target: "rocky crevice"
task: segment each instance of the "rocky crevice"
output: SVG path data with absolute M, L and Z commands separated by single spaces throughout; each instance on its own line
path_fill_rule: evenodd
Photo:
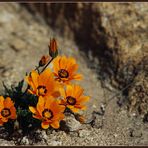
M 99 78 L 109 82 L 112 86 L 120 90 L 135 82 L 136 81 L 136 77 L 142 73 L 147 73 L 148 65 L 148 47 L 147 40 L 148 34 L 147 27 L 148 21 L 148 17 L 147 13 L 148 9 L 147 4 L 143 3 L 118 3 L 114 4 L 100 3 L 97 4 L 93 3 L 75 3 L 73 4 L 29 4 L 25 5 L 32 13 L 36 14 L 40 14 L 51 27 L 56 31 L 60 32 L 61 35 L 74 40 L 79 47 L 80 51 L 82 51 L 86 54 L 88 63 L 92 65 L 95 63 L 95 58 L 97 58 L 99 62 L 98 66 L 95 69 L 99 75 Z M 128 97 L 129 88 L 122 93 Z M 89 52 L 93 52 L 90 60 L 89 56 Z

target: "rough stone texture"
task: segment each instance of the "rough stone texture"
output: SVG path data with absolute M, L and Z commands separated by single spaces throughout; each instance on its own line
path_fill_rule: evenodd
M 49 25 L 53 28 L 58 31 L 63 35 L 68 38 L 74 39 L 77 44 L 79 45 L 80 49 L 84 51 L 92 64 L 91 67 L 94 67 L 93 64 L 96 60 L 95 57 L 99 58 L 99 65 L 95 67 L 96 71 L 100 74 L 100 77 L 116 88 L 121 89 L 125 87 L 134 81 L 136 81 L 136 77 L 142 73 L 142 75 L 146 75 L 148 71 L 148 44 L 147 40 L 148 36 L 148 4 L 146 3 L 94 3 L 77 3 L 73 4 L 41 4 L 43 5 L 35 4 L 27 4 L 27 8 L 36 14 L 41 14 Z M 146 103 L 141 104 L 142 108 L 147 108 L 147 100 Z M 145 113 L 147 113 L 147 109 L 143 109 Z M 139 80 L 142 82 L 142 79 Z
M 139 69 L 138 69 L 144 56 L 148 58 L 148 45 L 147 41 L 148 35 L 148 4 L 146 3 L 97 3 L 77 3 L 73 4 L 28 4 L 28 8 L 34 12 L 39 12 L 43 15 L 45 19 L 54 29 L 59 31 L 62 34 L 69 38 L 73 38 L 81 48 L 80 49 L 85 51 L 88 54 L 90 50 L 92 51 L 94 56 L 99 58 L 101 65 L 104 65 L 100 68 L 110 77 L 114 86 L 119 87 L 119 85 L 124 86 L 132 80 L 133 80 Z
M 97 124 L 101 124 L 102 127 L 95 125 L 87 124 L 83 124 L 81 128 L 76 131 L 65 132 L 64 130 L 48 130 L 48 133 L 44 130 L 32 131 L 29 135 L 25 135 L 24 137 L 16 132 L 13 136 L 8 138 L 8 136 L 6 132 L 0 128 L 0 145 L 19 145 L 17 144 L 26 145 L 64 145 L 68 146 L 79 145 L 83 146 L 90 145 L 148 145 L 147 135 L 148 131 L 148 125 L 146 121 L 144 124 L 140 117 L 129 116 L 126 106 L 120 107 L 116 104 L 117 98 L 115 97 L 105 106 L 104 115 L 100 114 L 100 107 L 104 104 L 118 91 L 110 87 L 111 92 L 101 86 L 101 81 L 97 78 L 100 76 L 96 72 L 100 66 L 98 66 L 97 59 L 92 56 L 91 52 L 93 44 L 96 48 L 95 40 L 89 42 L 83 38 L 92 39 L 91 29 L 95 33 L 94 27 L 87 25 L 88 32 L 84 32 L 84 20 L 79 18 L 78 20 L 82 21 L 82 26 L 76 31 L 83 34 L 76 39 L 81 42 L 75 42 L 70 38 L 63 36 L 57 31 L 48 26 L 41 17 L 30 14 L 28 11 L 18 4 L 13 3 L 9 4 L 4 3 L 0 5 L 0 45 L 0 91 L 4 93 L 1 81 L 5 81 L 7 85 L 14 84 L 14 85 L 24 78 L 25 73 L 33 69 L 42 55 L 48 53 L 47 47 L 50 37 L 55 36 L 61 49 L 59 53 L 75 57 L 79 65 L 79 72 L 83 74 L 85 79 L 80 84 L 85 88 L 85 94 L 90 96 L 91 100 L 84 115 L 88 121 L 92 121 L 92 113 L 97 111 L 96 120 L 92 123 Z M 108 49 L 106 45 L 106 37 L 102 39 L 103 33 L 98 33 L 101 35 L 98 39 L 98 49 Z M 87 59 L 89 58 L 78 49 L 85 49 L 80 46 L 80 43 L 86 43 L 86 50 L 88 52 L 90 60 Z M 86 12 L 92 8 L 88 4 L 82 4 L 78 6 Z M 91 12 L 90 15 L 85 14 L 84 17 L 91 25 Z M 60 26 L 66 26 L 66 24 L 59 21 L 59 26 L 55 26 L 62 30 Z M 69 7 L 67 7 L 66 18 L 68 19 L 70 14 Z M 51 9 L 62 10 L 59 5 Z M 101 4 L 99 7 L 106 5 L 106 7 L 110 7 L 113 5 Z M 99 50 L 99 55 L 106 51 L 104 50 Z M 74 18 L 68 22 L 74 24 Z M 56 12 L 55 15 L 55 22 L 58 17 Z M 69 34 L 73 34 L 72 29 L 71 32 L 66 32 Z M 91 50 L 87 50 L 89 46 Z M 83 5 L 87 6 L 85 9 Z M 104 122 L 101 122 L 102 118 Z M 63 21 L 67 19 L 63 19 Z
M 70 132 L 76 131 L 82 128 L 82 126 L 80 122 L 75 119 L 74 115 L 69 114 L 71 115 L 66 115 L 65 120 L 64 118 L 65 123 L 65 127 L 66 126 L 68 131 L 72 131 Z
M 138 113 L 140 113 L 142 115 L 146 115 L 148 112 L 148 75 L 145 75 L 142 73 L 138 75 L 135 79 L 136 82 L 134 86 L 129 89 L 129 93 L 130 107 L 130 112 L 135 111 Z

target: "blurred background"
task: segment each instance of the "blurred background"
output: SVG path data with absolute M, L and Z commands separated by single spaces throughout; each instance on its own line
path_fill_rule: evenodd
M 80 84 L 85 88 L 86 94 L 91 96 L 92 100 L 89 105 L 89 109 L 86 113 L 89 119 L 93 112 L 100 111 L 100 106 L 102 105 L 107 106 L 109 103 L 109 107 L 106 107 L 105 119 L 105 133 L 114 141 L 108 142 L 111 144 L 138 144 L 139 140 L 135 139 L 131 141 L 130 136 L 130 127 L 135 127 L 135 118 L 128 118 L 126 113 L 124 111 L 130 111 L 134 117 L 137 116 L 140 123 L 139 129 L 135 131 L 143 131 L 143 136 L 140 140 L 140 144 L 148 144 L 146 137 L 145 128 L 146 128 L 144 123 L 148 121 L 148 54 L 148 3 L 143 3 L 137 2 L 139 3 L 8 3 L 1 3 L 0 8 L 0 88 L 0 92 L 3 93 L 2 80 L 8 85 L 15 84 L 19 81 L 24 78 L 26 72 L 28 72 L 33 69 L 37 65 L 40 58 L 43 54 L 48 54 L 48 46 L 50 38 L 55 37 L 57 40 L 61 55 L 73 56 L 77 61 L 79 65 L 79 72 L 83 74 L 85 78 Z M 115 133 L 113 132 L 118 131 L 120 136 L 117 140 L 108 135 Z M 142 94 L 135 89 L 138 85 L 142 86 Z M 103 120 L 102 118 L 95 122 L 96 127 Z M 95 145 L 98 145 L 101 138 L 97 137 L 98 141 Z M 103 142 L 108 138 L 105 136 Z M 88 140 L 90 144 L 97 140 L 91 142 Z M 129 129 L 128 131 L 125 126 Z

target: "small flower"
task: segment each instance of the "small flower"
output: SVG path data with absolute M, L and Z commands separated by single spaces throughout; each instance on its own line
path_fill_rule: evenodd
M 6 122 L 8 122 L 8 119 L 16 119 L 17 117 L 16 113 L 16 109 L 15 109 L 13 101 L 12 102 L 11 98 L 7 97 L 5 100 L 3 96 L 0 96 L 0 126 L 1 126 Z
M 56 97 L 60 95 L 58 90 L 60 86 L 59 85 L 54 79 L 53 74 L 50 70 L 51 69 L 47 69 L 43 71 L 40 75 L 34 70 L 32 71 L 30 75 L 25 78 L 27 82 L 32 88 L 27 90 L 32 94 L 34 94 L 38 96 L 54 96 Z
M 53 58 L 55 58 L 58 54 L 57 43 L 55 39 L 54 38 L 50 40 L 50 45 L 48 46 L 49 48 L 49 55 Z
M 78 112 L 80 110 L 85 110 L 86 108 L 87 107 L 83 104 L 89 100 L 89 97 L 88 96 L 84 96 L 83 93 L 84 90 L 78 85 L 67 85 L 66 88 L 67 89 L 62 91 L 64 92 L 61 91 L 61 93 L 64 98 L 64 99 L 61 100 L 61 104 L 66 106 L 68 108 L 74 112 Z
M 53 62 L 54 70 L 54 74 L 56 78 L 56 80 L 57 80 L 64 83 L 68 84 L 71 80 L 78 80 L 82 79 L 82 75 L 76 73 L 77 69 L 78 69 L 78 65 L 76 63 L 75 59 L 71 57 L 69 58 L 68 58 L 65 56 L 59 56 L 53 61 L 54 63 Z
M 30 105 L 29 110 L 33 113 L 33 117 L 42 121 L 41 125 L 43 129 L 47 129 L 50 125 L 51 126 L 56 129 L 60 127 L 59 123 L 63 118 L 64 120 L 64 115 L 63 113 L 65 109 L 66 108 L 62 105 L 59 105 L 59 101 L 52 98 L 46 98 L 46 99 L 40 96 L 38 101 L 37 106 L 36 108 L 31 106 Z
M 42 57 L 39 62 L 39 66 L 41 66 L 41 67 L 47 64 L 49 60 L 49 56 L 42 56 Z

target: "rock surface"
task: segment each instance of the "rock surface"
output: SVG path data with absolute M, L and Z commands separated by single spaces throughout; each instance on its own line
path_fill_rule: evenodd
M 80 50 L 84 51 L 90 60 L 89 64 L 91 67 L 95 67 L 96 71 L 100 74 L 100 77 L 111 84 L 116 88 L 121 89 L 125 87 L 137 79 L 142 72 L 142 75 L 147 75 L 148 69 L 148 44 L 147 40 L 148 36 L 148 3 L 118 3 L 114 4 L 110 3 L 76 3 L 74 4 L 27 4 L 26 7 L 30 10 L 36 14 L 41 14 L 49 25 L 54 29 L 58 31 L 63 35 L 68 38 L 73 39 L 80 46 Z M 147 108 L 147 100 L 146 103 L 143 103 L 140 108 Z M 99 64 L 97 66 L 95 56 L 99 60 Z M 145 115 L 148 111 L 144 109 Z M 142 78 L 138 80 L 142 82 Z M 134 109 L 137 110 L 137 108 Z
M 100 63 L 102 66 L 100 71 L 103 71 L 111 78 L 112 82 L 111 82 L 115 87 L 119 88 L 126 85 L 132 80 L 133 80 L 138 71 L 139 73 L 139 67 L 142 63 L 141 62 L 144 57 L 148 58 L 148 44 L 147 40 L 148 36 L 148 4 L 146 3 L 97 3 L 77 3 L 73 4 L 27 4 L 27 8 L 34 12 L 40 12 L 45 19 L 54 29 L 59 31 L 63 36 L 64 34 L 67 38 L 71 38 L 76 41 L 80 48 L 80 50 L 84 50 L 87 56 L 91 50 L 93 52 L 93 56 L 92 61 L 95 57 L 99 58 Z M 98 71 L 100 72 L 99 68 L 98 66 Z
M 101 55 L 107 45 L 105 36 L 102 41 L 104 34 L 94 29 L 95 28 L 88 25 L 85 27 L 90 30 L 87 32 L 83 32 L 84 21 L 81 17 L 77 19 L 82 21 L 82 26 L 79 26 L 77 32 L 83 34 L 77 38 L 77 41 L 60 34 L 59 31 L 52 28 L 48 25 L 45 22 L 40 16 L 30 14 L 25 8 L 18 4 L 14 3 L 9 4 L 3 3 L 0 6 L 0 44 L 1 42 L 0 51 L 0 88 L 1 94 L 4 93 L 1 81 L 5 81 L 6 85 L 14 84 L 14 85 L 24 78 L 25 73 L 33 69 L 42 55 L 48 53 L 47 47 L 50 37 L 56 36 L 59 46 L 61 49 L 59 53 L 75 57 L 79 65 L 79 72 L 83 74 L 85 79 L 80 84 L 84 87 L 86 95 L 90 96 L 92 100 L 88 104 L 88 108 L 85 114 L 86 119 L 91 121 L 93 112 L 98 112 L 97 119 L 94 124 L 101 124 L 102 127 L 89 124 L 82 124 L 82 130 L 81 128 L 76 131 L 65 132 L 64 130 L 52 130 L 47 133 L 43 130 L 36 131 L 22 137 L 17 138 L 10 140 L 4 131 L 0 127 L 0 145 L 19 145 L 17 144 L 26 145 L 56 145 L 54 146 L 63 145 L 78 145 L 82 146 L 91 145 L 148 145 L 147 135 L 148 125 L 141 120 L 141 118 L 130 117 L 127 110 L 126 106 L 120 107 L 116 104 L 117 99 L 115 96 L 105 107 L 105 111 L 102 118 L 100 117 L 100 110 L 101 105 L 106 103 L 111 97 L 115 95 L 118 91 L 110 87 L 111 92 L 101 86 L 101 82 L 98 78 L 99 76 L 97 72 L 99 67 L 97 59 L 93 57 L 91 53 L 92 47 L 99 47 L 99 55 Z M 75 26 L 75 23 L 70 23 L 75 20 L 74 18 L 79 15 L 74 16 L 66 12 L 74 12 L 69 10 L 67 6 L 65 14 L 67 19 L 71 18 L 68 23 Z M 83 38 L 91 39 L 93 36 L 91 29 L 94 33 L 99 32 L 95 38 L 99 36 L 98 41 L 96 46 L 96 40 L 88 42 Z M 87 4 L 78 4 L 80 8 L 86 12 L 94 5 L 92 3 L 91 7 Z M 87 56 L 79 49 L 85 49 L 89 54 L 90 61 Z M 92 16 L 85 14 L 84 19 L 88 19 L 90 24 L 93 21 L 89 20 Z M 110 7 L 113 5 L 101 4 L 97 7 Z M 52 10 L 56 8 L 58 11 L 62 10 L 58 4 L 56 7 L 52 6 Z M 85 42 L 87 48 L 85 48 L 77 42 L 78 40 L 84 44 Z M 67 26 L 63 21 L 62 25 L 56 27 L 62 30 L 60 26 Z M 55 13 L 55 23 L 58 18 L 57 13 Z M 131 137 L 131 131 L 135 131 L 132 134 L 136 136 Z M 69 34 L 74 34 L 71 29 L 71 33 L 67 32 Z M 139 7 L 136 4 L 132 7 Z M 89 46 L 91 50 L 87 50 Z M 143 10 L 141 10 L 136 13 L 139 13 Z M 63 30 L 66 34 L 65 28 Z M 75 3 L 73 6 L 75 9 Z M 60 19 L 64 21 L 66 19 Z M 60 20 L 58 24 L 61 24 Z M 42 135 L 41 137 L 36 135 Z M 120 4 L 115 4 L 115 6 Z M 103 122 L 100 121 L 103 119 Z

